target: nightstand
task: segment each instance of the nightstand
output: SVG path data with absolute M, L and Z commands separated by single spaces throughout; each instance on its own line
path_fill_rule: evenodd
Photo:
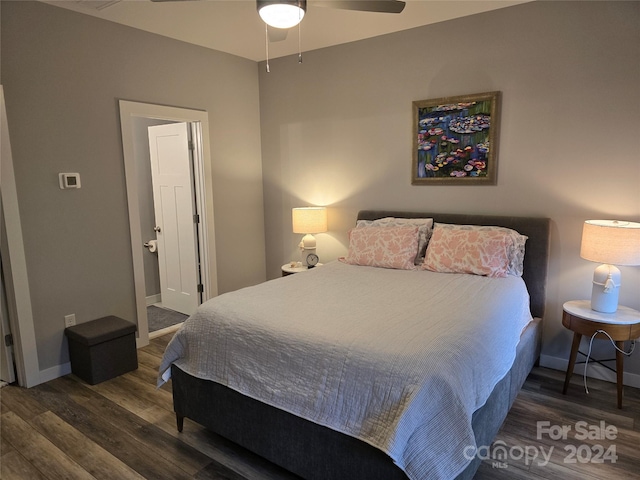
M 583 335 L 591 336 L 600 329 L 610 335 L 618 349 L 624 350 L 624 341 L 640 338 L 640 311 L 628 307 L 618 306 L 618 310 L 613 313 L 601 313 L 591 309 L 591 304 L 589 300 L 567 301 L 563 306 L 563 314 L 562 325 L 574 332 L 574 334 L 570 357 L 562 394 L 566 394 L 576 361 L 576 357 L 579 352 L 579 345 Z M 622 408 L 623 376 L 623 363 L 624 355 L 616 349 L 617 404 L 618 408 Z M 597 338 L 606 338 L 605 335 Z M 593 360 L 599 363 L 602 361 Z
M 296 273 L 305 272 L 309 270 L 309 268 L 305 266 L 296 267 L 292 267 L 290 263 L 281 266 L 281 268 L 283 277 Z M 322 263 L 318 263 L 314 268 L 324 265 Z

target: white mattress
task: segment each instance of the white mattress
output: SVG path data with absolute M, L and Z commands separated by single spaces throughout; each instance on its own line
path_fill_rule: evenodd
M 471 425 L 472 413 L 485 403 L 494 386 L 511 368 L 522 329 L 530 322 L 529 299 L 524 282 L 519 277 L 491 278 L 470 275 L 384 269 L 331 263 L 315 269 L 216 297 L 206 303 L 183 325 L 168 346 L 159 371 L 166 375 L 172 362 L 193 376 L 218 382 L 253 398 L 367 442 L 387 453 L 412 479 L 452 479 L 466 467 L 465 447 L 476 444 Z

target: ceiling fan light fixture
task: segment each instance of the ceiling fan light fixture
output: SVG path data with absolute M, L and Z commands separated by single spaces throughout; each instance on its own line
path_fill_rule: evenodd
M 305 14 L 306 8 L 306 0 L 257 0 L 257 9 L 260 16 L 265 23 L 271 27 L 285 29 L 290 28 L 300 23 Z

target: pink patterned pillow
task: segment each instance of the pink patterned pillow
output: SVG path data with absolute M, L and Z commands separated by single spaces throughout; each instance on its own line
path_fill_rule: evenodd
M 517 232 L 502 227 L 442 224 L 435 223 L 433 232 L 422 268 L 433 271 L 445 273 L 465 273 L 495 277 L 505 277 L 512 271 L 514 247 L 517 241 Z
M 349 248 L 347 257 L 340 260 L 349 264 L 408 270 L 415 269 L 414 261 L 418 247 L 418 227 L 414 226 L 386 227 L 378 227 L 372 226 L 365 228 L 352 228 L 349 233 Z
M 418 251 L 414 263 L 417 266 L 421 265 L 424 261 L 427 245 L 431 235 L 433 226 L 433 218 L 410 218 L 388 217 L 374 220 L 358 220 L 356 224 L 356 228 L 360 228 L 374 226 L 384 226 L 388 227 L 403 226 L 418 226 Z

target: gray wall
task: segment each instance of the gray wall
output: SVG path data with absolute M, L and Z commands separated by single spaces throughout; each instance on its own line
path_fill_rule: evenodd
M 640 220 L 640 162 L 636 145 L 640 129 L 640 2 L 534 2 L 349 44 L 305 53 L 302 66 L 292 57 L 271 60 L 269 74 L 260 68 L 260 97 L 268 277 L 276 277 L 282 264 L 296 257 L 299 235 L 291 234 L 291 208 L 308 204 L 329 205 L 329 233 L 316 235 L 321 262 L 346 254 L 346 231 L 354 224 L 358 209 L 375 208 L 547 216 L 553 220 L 552 251 L 542 359 L 549 365 L 564 369 L 570 346 L 570 333 L 561 326 L 562 303 L 571 299 L 590 298 L 592 273 L 597 265 L 579 258 L 582 223 L 589 218 Z M 503 92 L 497 186 L 411 186 L 412 101 L 496 90 Z M 640 267 L 622 267 L 621 304 L 640 309 Z M 640 385 L 640 354 L 626 360 L 625 371 L 635 373 L 634 382 Z M 611 355 L 612 347 L 602 340 L 595 346 Z
M 79 323 L 110 314 L 136 321 L 131 251 L 118 104 L 118 99 L 161 104 L 209 111 L 212 158 L 214 203 L 219 291 L 224 292 L 265 280 L 263 207 L 257 63 L 169 39 L 38 2 L 1 2 L 1 79 L 5 93 L 32 301 L 38 357 L 41 372 L 68 362 L 68 354 L 63 334 L 64 314 L 75 313 Z M 63 191 L 58 188 L 58 172 L 80 172 L 83 188 Z

